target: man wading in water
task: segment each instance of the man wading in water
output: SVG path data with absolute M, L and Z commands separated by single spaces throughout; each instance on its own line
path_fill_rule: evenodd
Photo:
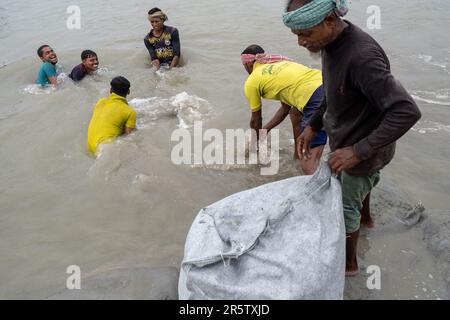
M 156 70 L 159 70 L 161 66 L 165 66 L 169 68 L 177 67 L 179 63 L 181 53 L 179 33 L 176 28 L 164 25 L 164 22 L 168 20 L 167 15 L 158 8 L 155 7 L 148 12 L 148 19 L 153 29 L 144 37 L 144 43 L 149 53 L 152 64 Z
M 325 98 L 320 109 L 313 117 L 298 142 L 297 149 L 300 158 L 310 158 L 310 143 L 318 131 L 324 127 L 329 136 L 332 153 L 329 162 L 331 169 L 340 174 L 347 239 L 346 244 L 346 276 L 356 275 L 359 270 L 357 262 L 357 245 L 361 220 L 361 212 L 365 214 L 366 221 L 371 222 L 369 207 L 370 192 L 380 180 L 380 170 L 392 160 L 395 150 L 395 141 L 405 134 L 420 118 L 421 114 L 413 99 L 391 73 L 389 60 L 381 47 L 372 37 L 350 22 L 341 19 L 348 10 L 346 0 L 290 0 L 283 18 L 284 23 L 298 38 L 298 44 L 313 53 L 321 53 L 323 70 L 323 83 L 325 91 Z M 362 212 L 364 200 L 367 208 Z
M 57 86 L 57 74 L 56 65 L 58 61 L 57 55 L 52 48 L 48 45 L 43 45 L 37 49 L 37 53 L 39 57 L 43 62 L 40 68 L 36 82 L 38 84 L 42 86 L 46 86 L 50 85 L 54 88 L 58 87 Z
M 297 141 L 301 133 L 308 124 L 309 119 L 317 110 L 323 99 L 322 75 L 319 70 L 312 69 L 300 64 L 293 62 L 288 58 L 283 56 L 265 54 L 264 49 L 257 45 L 251 45 L 244 50 L 241 55 L 241 60 L 245 69 L 250 74 L 245 84 L 245 93 L 251 107 L 251 128 L 257 132 L 263 128 L 268 132 L 277 126 L 290 114 L 295 141 Z M 308 159 L 302 159 L 299 163 L 304 174 L 313 175 L 320 163 L 320 159 L 324 148 L 327 142 L 327 134 L 322 129 L 311 143 L 312 157 Z M 281 101 L 281 106 L 276 114 L 266 125 L 262 127 L 262 98 L 277 100 Z
M 136 127 L 136 120 L 137 114 L 135 110 L 129 106 L 126 98 L 130 93 L 130 82 L 121 75 L 112 79 L 111 83 L 110 96 L 99 100 L 94 109 L 88 130 L 88 140 L 87 142 L 89 151 L 94 155 L 98 155 L 100 145 L 112 142 L 120 135 L 132 133 Z

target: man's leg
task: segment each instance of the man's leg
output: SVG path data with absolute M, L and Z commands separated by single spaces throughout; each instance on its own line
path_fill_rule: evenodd
M 300 160 L 300 165 L 302 170 L 305 175 L 313 175 L 319 166 L 320 165 L 320 161 L 325 145 L 321 145 L 311 149 L 311 158 L 307 159 L 303 158 L 304 159 Z
M 359 272 L 359 267 L 357 261 L 357 245 L 359 237 L 359 228 L 358 230 L 351 233 L 347 233 L 346 238 L 346 265 L 345 276 L 347 277 L 356 276 Z
M 317 133 L 310 145 L 311 151 L 311 158 L 307 159 L 304 158 L 300 160 L 301 169 L 305 175 L 313 175 L 319 166 L 323 151 L 325 146 L 327 142 L 327 136 L 326 131 L 322 130 Z M 304 130 L 303 123 L 302 125 L 302 131 Z
M 355 276 L 359 271 L 357 260 L 357 247 L 361 218 L 361 211 L 363 207 L 363 202 L 374 187 L 376 186 L 380 179 L 380 173 L 378 172 L 370 176 L 351 176 L 344 172 L 342 172 L 341 176 L 342 192 L 344 215 L 347 236 L 346 241 L 346 276 Z
M 302 170 L 305 175 L 312 175 L 317 169 L 320 163 L 320 161 L 326 141 L 326 139 L 324 144 L 313 147 L 311 150 L 312 155 L 310 159 L 304 159 L 300 160 L 300 165 Z M 294 138 L 294 149 L 295 159 L 299 159 L 299 155 L 297 154 L 296 149 L 297 143 L 302 131 L 301 123 L 302 125 L 303 116 L 301 112 L 296 108 L 291 108 L 289 115 L 292 123 Z M 319 139 L 323 139 L 322 135 Z M 317 141 L 313 141 L 313 143 L 317 143 Z M 318 143 L 323 143 L 322 141 Z
M 305 175 L 311 175 L 315 173 L 320 164 L 320 160 L 325 146 L 327 143 L 327 136 L 326 131 L 322 130 L 317 133 L 310 145 L 311 151 L 311 158 L 307 160 L 305 159 L 300 160 L 300 165 L 302 170 Z M 324 91 L 321 85 L 313 94 L 308 102 L 303 109 L 303 116 L 300 127 L 300 132 L 303 132 L 309 124 L 310 120 L 317 111 L 321 104 L 324 98 Z M 297 140 L 296 143 L 297 146 Z
M 369 193 L 366 197 L 363 202 L 363 206 L 361 210 L 361 226 L 366 228 L 370 229 L 374 228 L 375 225 L 373 220 L 371 216 L 370 209 L 370 199 L 371 193 Z
M 292 107 L 290 110 L 289 114 L 291 121 L 293 130 L 294 142 L 294 158 L 299 160 L 299 156 L 296 151 L 296 148 L 298 140 L 301 134 L 301 124 L 303 116 L 301 112 L 296 108 Z

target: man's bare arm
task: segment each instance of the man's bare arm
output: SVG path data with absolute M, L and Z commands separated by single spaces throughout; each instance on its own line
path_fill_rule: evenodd
M 175 56 L 172 61 L 170 67 L 173 68 L 178 66 L 180 58 L 178 57 L 180 56 Z
M 273 117 L 273 118 L 262 128 L 267 130 L 267 132 L 268 132 L 280 124 L 288 115 L 290 111 L 291 108 L 292 107 L 284 103 L 282 103 L 276 114 Z
M 50 82 L 53 87 L 57 87 L 57 77 L 52 77 L 48 78 Z

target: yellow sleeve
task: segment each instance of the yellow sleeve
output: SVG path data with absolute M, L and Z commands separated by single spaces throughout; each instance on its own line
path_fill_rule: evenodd
M 132 129 L 136 128 L 136 116 L 137 118 L 136 112 L 135 110 L 131 110 L 130 114 L 125 125 L 128 128 Z
M 246 84 L 245 87 L 245 94 L 249 102 L 250 106 L 253 112 L 258 111 L 262 106 L 260 93 L 258 88 L 248 84 Z

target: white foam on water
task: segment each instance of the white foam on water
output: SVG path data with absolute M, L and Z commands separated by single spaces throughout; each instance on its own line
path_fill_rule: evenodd
M 449 63 L 440 61 L 435 61 L 433 57 L 430 55 L 425 55 L 421 54 L 416 57 L 428 64 L 433 66 L 438 67 L 450 74 L 450 72 L 447 68 Z
M 109 69 L 105 67 L 100 67 L 102 68 L 98 68 L 96 72 L 95 73 L 95 74 L 100 75 L 107 74 L 111 71 Z
M 165 64 L 161 65 L 159 70 L 155 71 L 155 72 L 158 76 L 162 78 L 166 77 L 168 71 L 170 71 L 170 66 L 168 65 L 163 65 Z
M 27 85 L 24 89 L 24 92 L 30 94 L 36 95 L 49 94 L 53 93 L 56 89 L 55 89 L 51 86 L 46 86 L 44 87 L 40 85 L 36 84 L 29 84 L 31 85 Z
M 152 125 L 155 121 L 168 116 L 176 116 L 179 121 L 178 127 L 183 128 L 188 128 L 192 127 L 195 121 L 200 121 L 210 114 L 212 109 L 208 101 L 199 97 L 183 92 L 168 99 L 158 98 L 159 97 L 145 98 L 140 98 L 132 99 L 129 103 L 138 113 L 138 128 L 145 128 Z
M 450 125 L 445 125 L 437 122 L 426 120 L 422 121 L 419 121 L 411 130 L 422 134 L 435 133 L 444 131 L 445 132 L 449 132 L 450 134 Z
M 417 90 L 411 91 L 411 94 L 414 99 L 431 104 L 441 105 L 446 106 L 450 106 L 450 89 L 441 89 L 437 91 L 433 91 Z
M 416 95 L 412 95 L 413 98 L 419 101 L 426 102 L 426 103 L 439 105 L 450 106 L 450 102 L 443 102 L 435 100 L 427 99 L 421 97 Z
M 186 83 L 189 79 L 189 77 L 185 68 L 183 67 L 172 68 L 166 67 L 162 67 L 158 70 L 153 72 L 157 75 L 159 82 L 160 83 L 156 86 L 161 86 L 163 87 L 168 86 L 172 87 L 180 85 Z
M 209 114 L 211 110 L 209 103 L 205 100 L 196 96 L 192 96 L 187 94 L 186 92 L 183 92 L 171 98 L 169 102 L 174 108 L 180 123 L 179 124 L 179 128 L 186 128 L 191 127 L 194 123 L 194 121 L 199 121 L 203 119 L 205 115 Z
M 66 73 L 62 72 L 63 73 L 59 73 L 57 77 L 58 83 L 66 81 L 68 79 L 68 75 Z

